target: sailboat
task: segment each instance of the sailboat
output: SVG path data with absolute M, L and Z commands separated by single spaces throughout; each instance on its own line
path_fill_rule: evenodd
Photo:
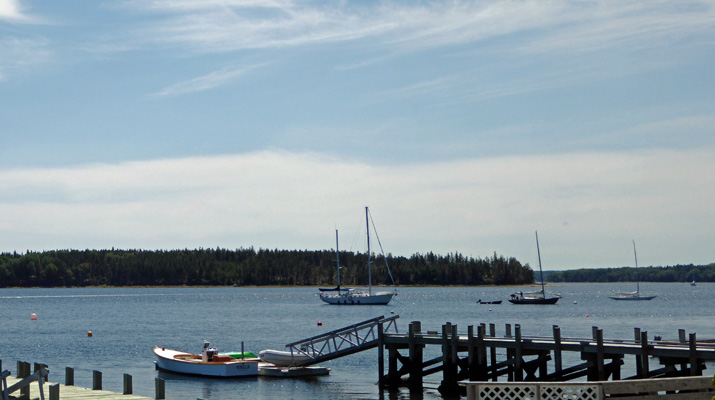
M 656 295 L 650 296 L 641 296 L 639 288 L 639 282 L 636 271 L 636 278 L 637 290 L 634 292 L 623 293 L 619 293 L 614 296 L 608 296 L 614 300 L 631 300 L 635 301 L 642 300 L 651 300 L 656 297 Z M 635 260 L 635 265 L 637 271 L 638 268 L 636 246 L 633 239 L 634 256 Z
M 365 207 L 366 222 L 367 230 L 367 249 L 368 287 L 367 291 L 350 288 L 342 288 L 340 285 L 340 270 L 338 246 L 338 234 L 336 229 L 336 252 L 338 255 L 337 259 L 338 281 L 336 288 L 320 288 L 320 299 L 328 304 L 341 305 L 387 305 L 398 292 L 390 292 L 383 291 L 373 293 L 372 289 L 371 268 L 370 229 L 370 217 L 368 207 Z M 386 262 L 388 273 L 394 285 L 389 267 Z
M 535 232 L 536 234 L 537 251 L 540 271 L 541 291 L 533 292 L 517 292 L 511 295 L 509 302 L 516 304 L 540 305 L 543 304 L 555 304 L 561 297 L 547 297 L 544 284 L 543 273 L 540 256 L 540 252 L 538 240 L 538 232 Z
M 340 273 L 341 267 L 340 265 L 339 250 L 338 231 L 337 228 L 335 232 L 336 236 L 336 257 L 337 279 L 337 286 L 334 288 L 318 288 L 321 293 L 321 297 L 327 292 L 336 292 L 339 294 L 351 290 L 351 288 L 345 288 L 341 287 Z

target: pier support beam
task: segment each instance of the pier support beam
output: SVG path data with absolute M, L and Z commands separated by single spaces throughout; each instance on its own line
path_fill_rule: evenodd
M 423 351 L 424 345 L 416 343 L 416 336 L 421 333 L 421 322 L 417 321 L 412 321 L 409 326 L 408 344 L 409 348 L 409 375 L 408 384 L 411 389 L 422 389 L 423 385 Z

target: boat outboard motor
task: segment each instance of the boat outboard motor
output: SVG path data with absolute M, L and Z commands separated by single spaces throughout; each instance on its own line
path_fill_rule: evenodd
M 212 348 L 210 347 L 210 343 L 206 341 L 204 341 L 202 352 L 202 361 L 205 362 L 210 362 L 212 361 L 214 356 L 218 354 L 218 352 L 216 348 Z

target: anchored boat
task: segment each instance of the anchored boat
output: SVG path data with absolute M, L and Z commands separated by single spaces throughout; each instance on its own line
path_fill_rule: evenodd
M 365 213 L 367 229 L 367 256 L 368 278 L 368 290 L 366 291 L 349 288 L 341 288 L 340 283 L 340 275 L 339 252 L 337 248 L 337 229 L 336 232 L 336 248 L 338 276 L 338 284 L 336 288 L 320 288 L 320 299 L 328 304 L 341 305 L 387 305 L 396 294 L 397 296 L 397 291 L 389 292 L 385 291 L 373 293 L 372 288 L 371 265 L 370 234 L 370 216 L 368 207 L 365 207 Z M 388 273 L 394 286 L 393 279 L 383 251 L 383 255 Z M 378 236 L 376 230 L 374 235 Z M 381 251 L 383 247 L 380 245 Z
M 202 354 L 193 354 L 156 346 L 153 351 L 157 357 L 156 366 L 159 369 L 178 373 L 194 375 L 218 377 L 237 377 L 258 376 L 258 360 L 240 359 L 235 359 L 228 355 L 219 355 L 217 349 L 210 347 L 210 343 L 205 341 L 202 350 Z
M 554 305 L 560 298 L 560 296 L 552 297 L 548 297 L 545 291 L 542 266 L 541 263 L 540 252 L 538 238 L 538 232 L 535 232 L 539 265 L 541 281 L 541 291 L 531 292 L 522 292 L 522 291 L 512 294 L 509 300 L 512 304 L 531 305 Z
M 635 262 L 636 274 L 636 282 L 637 286 L 636 291 L 632 292 L 624 293 L 619 293 L 614 296 L 608 296 L 614 300 L 619 300 L 638 301 L 651 300 L 658 296 L 655 295 L 647 296 L 640 295 L 639 280 L 637 276 L 638 265 L 637 260 L 637 255 L 635 242 L 633 239 L 633 245 Z

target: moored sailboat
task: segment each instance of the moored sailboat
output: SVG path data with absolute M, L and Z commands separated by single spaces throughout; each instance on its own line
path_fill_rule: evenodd
M 336 229 L 336 245 L 338 277 L 338 283 L 336 288 L 320 288 L 320 299 L 328 304 L 339 305 L 385 305 L 389 303 L 393 297 L 397 294 L 396 290 L 392 292 L 383 291 L 373 293 L 372 289 L 371 264 L 370 233 L 370 219 L 368 207 L 365 207 L 365 211 L 367 231 L 367 256 L 368 278 L 368 291 L 351 288 L 342 288 L 340 285 L 340 270 L 338 244 L 338 235 Z M 392 276 L 386 261 L 385 260 L 386 267 L 393 284 Z
M 636 291 L 632 292 L 623 293 L 619 293 L 614 296 L 608 296 L 614 300 L 630 300 L 634 301 L 645 300 L 651 300 L 656 297 L 656 295 L 648 296 L 641 296 L 639 288 L 639 279 L 637 275 L 638 264 L 637 261 L 637 255 L 635 242 L 633 239 L 633 245 L 635 262 L 636 274 L 636 281 L 637 287 Z
M 555 304 L 561 298 L 557 296 L 553 297 L 549 297 L 546 295 L 541 262 L 538 238 L 538 232 L 535 232 L 536 236 L 537 251 L 540 271 L 541 289 L 540 291 L 532 292 L 517 292 L 512 294 L 509 300 L 512 304 L 531 305 L 550 305 Z

